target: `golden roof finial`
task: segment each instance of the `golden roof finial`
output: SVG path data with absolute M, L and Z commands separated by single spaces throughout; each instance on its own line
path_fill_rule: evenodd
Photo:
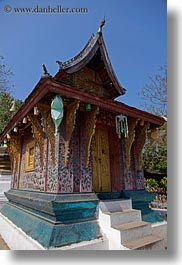
M 102 32 L 102 28 L 105 24 L 105 15 L 104 17 L 100 23 L 100 25 L 98 31 L 99 33 Z

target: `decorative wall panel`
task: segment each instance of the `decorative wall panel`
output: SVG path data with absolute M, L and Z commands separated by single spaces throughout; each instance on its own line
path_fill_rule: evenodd
M 68 193 L 73 191 L 73 173 L 69 168 L 65 167 L 65 140 L 60 134 L 59 141 L 59 154 L 58 171 L 58 191 L 62 193 Z
M 80 127 L 79 112 L 76 120 L 75 125 L 75 126 L 70 142 L 70 150 L 69 161 L 68 166 L 71 173 L 72 175 L 73 173 L 73 191 L 75 192 L 79 192 L 80 190 L 80 174 L 81 170 L 80 165 Z
M 127 173 L 125 175 L 125 190 L 129 190 L 133 189 L 133 175 L 131 170 L 127 171 Z
M 135 144 L 136 151 L 137 155 L 136 159 L 137 163 L 137 168 L 138 170 L 142 170 L 143 162 L 143 157 L 142 152 L 146 139 L 146 135 L 147 129 L 149 125 L 148 121 L 147 123 L 146 121 L 143 126 L 139 126 L 139 124 L 136 128 L 136 135 L 134 144 Z
M 95 131 L 97 117 L 98 111 L 99 113 L 99 108 L 95 106 L 93 106 L 91 111 L 83 113 L 83 122 L 84 126 L 82 129 L 83 143 L 82 141 L 84 153 L 84 167 L 87 168 L 89 163 L 90 151 L 90 149 L 92 137 L 94 135 Z
M 40 151 L 39 155 L 40 153 L 40 163 L 42 168 L 43 168 L 44 158 L 44 133 L 42 128 L 41 123 L 40 117 L 30 113 L 29 112 L 28 117 L 32 124 L 32 128 L 35 141 L 36 141 L 39 146 Z
M 135 137 L 135 127 L 138 121 L 137 119 L 133 118 L 128 118 L 128 136 L 125 140 L 126 148 L 126 169 L 129 170 L 130 166 L 131 149 L 131 147 L 134 141 Z
M 31 190 L 44 191 L 45 189 L 45 178 L 44 174 L 45 170 L 45 166 L 42 167 L 40 161 L 40 152 L 39 145 L 37 144 L 35 144 L 35 162 L 34 169 L 33 169 L 29 171 L 25 171 L 25 166 L 26 148 L 27 144 L 28 144 L 33 141 L 32 135 L 27 133 L 25 138 L 22 144 L 22 152 L 21 161 L 20 174 L 19 185 L 19 189 Z M 45 155 L 47 154 L 44 154 L 44 158 L 45 160 Z
M 65 148 L 65 166 L 69 165 L 68 164 L 69 154 L 69 147 L 72 134 L 75 126 L 76 116 L 77 111 L 79 107 L 80 101 L 76 100 L 75 101 L 71 103 L 67 106 L 66 119 L 66 131 Z

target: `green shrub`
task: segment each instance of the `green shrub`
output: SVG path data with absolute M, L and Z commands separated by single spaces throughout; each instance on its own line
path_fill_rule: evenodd
M 149 192 L 157 192 L 157 191 L 159 187 L 159 186 L 158 182 L 154 179 L 150 178 L 151 179 L 144 179 L 145 189 Z

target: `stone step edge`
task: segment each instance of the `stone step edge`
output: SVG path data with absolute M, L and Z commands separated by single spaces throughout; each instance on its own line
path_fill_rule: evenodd
M 123 231 L 132 229 L 137 228 L 143 227 L 149 225 L 150 225 L 150 223 L 142 221 L 132 221 L 134 222 L 130 222 L 115 226 L 113 226 L 111 227 L 117 230 Z
M 138 249 L 149 245 L 155 243 L 156 243 L 163 240 L 163 238 L 158 236 L 152 235 L 148 235 L 150 236 L 147 236 L 136 239 L 128 241 L 123 244 L 124 246 L 125 247 L 132 250 Z
M 133 209 L 126 209 L 128 210 L 118 211 L 112 212 L 106 211 L 102 211 L 103 214 L 110 215 L 114 215 L 128 213 L 134 212 L 138 212 L 141 210 Z

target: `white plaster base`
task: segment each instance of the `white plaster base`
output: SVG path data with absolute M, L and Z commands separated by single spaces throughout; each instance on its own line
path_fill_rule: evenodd
M 67 246 L 66 246 L 59 248 L 51 248 L 51 250 L 109 250 L 109 242 L 107 238 L 104 237 L 100 239 L 96 239 L 89 241 L 85 241 L 78 243 Z
M 128 249 L 126 248 L 122 245 L 121 244 L 121 236 L 120 231 L 113 228 L 112 227 L 111 219 L 110 215 L 104 213 L 110 212 L 112 213 L 117 211 L 122 212 L 123 210 L 132 209 L 132 204 L 131 199 L 127 199 L 129 200 L 121 200 L 101 201 L 99 204 L 99 223 L 100 227 L 109 240 L 109 250 L 124 250 Z
M 167 247 L 167 221 L 162 221 L 164 222 L 154 223 L 152 225 L 152 234 L 155 235 L 162 236 L 160 237 L 164 238 L 164 245 L 166 249 Z
M 103 212 L 120 212 L 125 210 L 133 208 L 132 207 L 132 203 L 131 199 L 123 199 L 125 200 L 119 199 L 115 199 L 117 200 L 108 200 L 100 201 L 99 203 L 99 207 L 102 211 Z
M 9 219 L 0 213 L 0 233 L 2 237 L 11 250 L 47 250 L 47 249 L 42 246 L 36 241 L 30 237 L 19 228 L 12 223 Z M 88 241 L 82 242 L 59 248 L 50 248 L 49 250 L 108 250 L 109 246 L 107 238 L 103 237 L 104 238 Z
M 2 237 L 8 246 L 11 250 L 44 250 L 44 249 L 38 242 L 34 240 L 26 234 L 19 228 L 13 224 L 10 220 L 0 213 L 0 233 Z
M 99 223 L 102 230 L 103 237 L 102 238 L 89 241 L 85 242 L 82 242 L 59 248 L 52 248 L 49 250 L 129 250 L 121 244 L 121 234 L 119 230 L 112 228 L 110 215 L 103 213 L 101 209 L 99 209 Z M 19 228 L 12 223 L 7 217 L 0 213 L 0 233 L 2 237 L 5 241 L 11 250 L 47 250 L 37 242 L 30 237 Z M 152 224 L 152 234 L 160 236 L 165 239 L 165 245 L 167 248 L 167 222 L 166 222 Z M 116 209 L 113 203 L 109 205 L 112 208 L 109 210 L 114 210 Z M 156 243 L 156 249 L 160 249 L 160 242 L 158 246 Z M 127 206 L 127 208 L 130 208 L 130 202 Z M 101 207 L 105 209 L 101 203 Z M 106 209 L 108 210 L 108 204 Z M 155 249 L 154 247 L 151 249 Z
M 109 250 L 121 250 L 123 249 L 121 244 L 120 231 L 112 228 L 111 226 L 111 222 L 110 217 L 109 215 L 103 213 L 101 209 L 99 209 L 99 223 L 102 230 L 106 235 L 109 240 Z

